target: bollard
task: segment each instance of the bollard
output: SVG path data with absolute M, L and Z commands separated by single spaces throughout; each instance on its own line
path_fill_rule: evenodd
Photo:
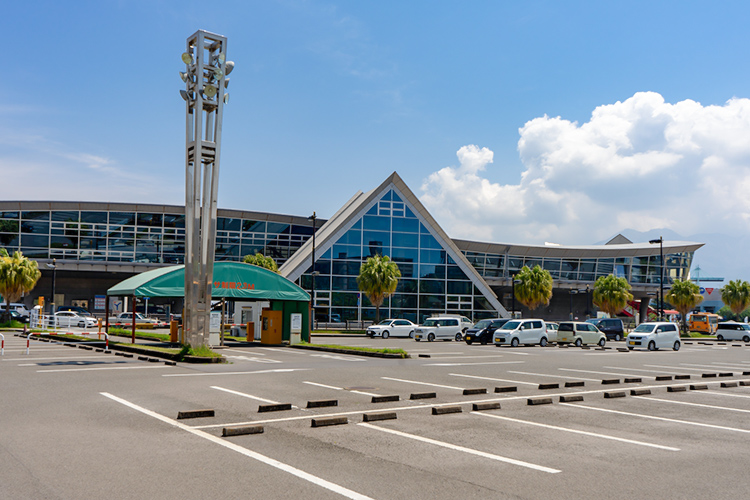
M 2 334 L 0 334 L 0 355 L 4 355 L 4 335 Z
M 98 327 L 98 339 L 101 339 L 102 329 L 102 319 L 100 318 L 97 319 Z

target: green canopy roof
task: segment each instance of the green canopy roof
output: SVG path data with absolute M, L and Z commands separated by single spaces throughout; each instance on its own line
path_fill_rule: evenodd
M 310 295 L 297 285 L 272 271 L 252 265 L 238 262 L 222 262 L 214 263 L 212 297 L 257 300 L 280 300 L 310 302 Z M 110 296 L 171 297 L 184 297 L 184 283 L 185 279 L 184 264 L 151 270 L 131 277 L 110 288 L 106 293 Z

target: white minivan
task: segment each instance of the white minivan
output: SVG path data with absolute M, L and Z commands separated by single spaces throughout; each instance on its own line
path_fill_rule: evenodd
M 681 344 L 679 334 L 678 325 L 670 322 L 648 322 L 638 325 L 626 338 L 626 344 L 629 350 L 637 348 L 645 348 L 652 351 L 662 348 L 671 348 L 675 351 L 679 351 Z
M 23 303 L 9 303 L 9 310 L 18 312 L 21 316 L 27 319 L 30 317 L 30 312 Z M 5 311 L 6 303 L 2 302 L 0 306 L 3 312 Z
M 462 323 L 459 317 L 454 317 L 442 316 L 440 317 L 433 317 L 426 319 L 422 325 L 417 327 L 414 332 L 414 338 L 416 342 L 425 339 L 431 342 L 437 339 L 462 341 Z
M 719 323 L 718 324 L 716 332 L 716 337 L 718 341 L 729 340 L 740 340 L 746 342 L 750 342 L 750 325 L 746 323 L 741 323 L 733 321 L 728 321 Z
M 495 346 L 509 345 L 515 347 L 521 344 L 538 344 L 542 346 L 547 346 L 548 339 L 545 322 L 540 319 L 519 319 L 509 321 L 494 333 L 493 338 Z

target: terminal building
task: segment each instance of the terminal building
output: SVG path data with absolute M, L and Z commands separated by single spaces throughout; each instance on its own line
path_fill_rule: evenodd
M 236 210 L 219 209 L 216 238 L 216 261 L 240 261 L 246 255 L 260 252 L 276 259 L 282 275 L 312 293 L 317 320 L 374 321 L 375 309 L 364 294 L 359 293 L 356 280 L 361 265 L 370 255 L 387 255 L 398 264 L 402 276 L 395 294 L 381 306 L 381 317 L 402 317 L 417 322 L 436 314 L 461 314 L 475 320 L 520 312 L 523 316 L 557 320 L 597 315 L 590 296 L 596 278 L 612 274 L 626 278 L 633 288 L 635 313 L 644 316 L 650 300 L 657 298 L 663 261 L 664 289 L 674 280 L 688 278 L 693 256 L 702 243 L 665 241 L 661 244 L 633 243 L 619 235 L 604 245 L 562 246 L 513 244 L 452 239 L 447 235 L 395 171 L 375 189 L 354 194 L 328 221 L 311 217 Z M 18 250 L 38 262 L 43 277 L 25 301 L 29 306 L 40 296 L 59 305 L 78 305 L 103 315 L 106 290 L 129 276 L 159 267 L 183 263 L 185 246 L 185 219 L 183 206 L 88 202 L 0 201 L 0 246 L 11 252 Z M 555 282 L 550 305 L 529 312 L 512 298 L 514 275 L 524 266 L 539 265 L 550 272 Z M 160 304 L 175 313 L 182 309 L 180 298 Z

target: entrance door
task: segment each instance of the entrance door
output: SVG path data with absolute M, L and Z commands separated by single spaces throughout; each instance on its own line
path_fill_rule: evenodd
M 262 314 L 261 344 L 282 344 L 282 311 L 278 311 L 264 310 Z

